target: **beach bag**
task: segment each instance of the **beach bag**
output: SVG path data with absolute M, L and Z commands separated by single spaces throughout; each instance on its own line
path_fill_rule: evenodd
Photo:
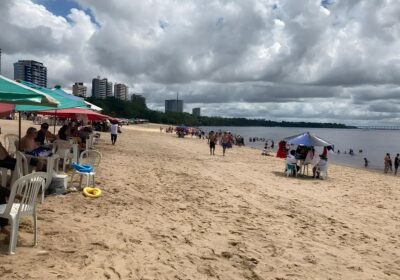
M 79 172 L 85 173 L 89 173 L 93 171 L 93 167 L 90 165 L 82 165 L 75 162 L 73 162 L 71 166 L 73 166 L 71 167 Z

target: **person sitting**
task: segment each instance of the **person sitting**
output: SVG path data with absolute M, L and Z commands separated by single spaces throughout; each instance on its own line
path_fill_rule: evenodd
M 296 151 L 295 150 L 291 150 L 286 159 L 286 164 L 289 165 L 294 165 L 296 167 L 296 171 L 293 168 L 293 175 L 295 175 L 295 172 L 298 172 L 300 170 L 300 166 L 297 165 L 297 160 L 295 156 L 296 155 Z
M 15 169 L 16 161 L 16 159 L 11 157 L 0 141 L 0 167 L 8 169 L 13 170 Z
M 64 124 L 59 130 L 58 135 L 58 139 L 63 140 L 69 140 L 71 129 L 70 125 L 66 124 Z
M 328 163 L 327 164 L 327 159 L 324 155 L 320 155 L 320 159 L 318 163 L 313 167 L 313 177 L 319 178 L 320 174 L 320 169 L 322 169 L 326 168 Z
M 45 144 L 45 140 L 47 140 L 51 142 L 55 140 L 56 138 L 56 136 L 50 132 L 48 130 L 49 126 L 48 123 L 42 123 L 41 126 L 40 130 L 37 133 L 37 137 L 36 135 L 35 141 L 41 145 L 43 145 Z
M 35 140 L 37 137 L 37 129 L 33 127 L 29 127 L 26 132 L 26 134 L 21 140 L 19 150 L 23 152 L 31 152 L 38 147 L 38 145 Z
M 33 127 L 29 127 L 27 131 L 25 136 L 21 139 L 21 141 L 19 149 L 21 152 L 28 153 L 33 151 L 40 146 L 35 142 L 35 140 L 37 136 L 37 129 Z M 30 165 L 36 166 L 36 171 L 41 171 L 45 170 L 46 164 L 44 160 L 41 160 L 36 158 L 32 158 L 30 161 Z

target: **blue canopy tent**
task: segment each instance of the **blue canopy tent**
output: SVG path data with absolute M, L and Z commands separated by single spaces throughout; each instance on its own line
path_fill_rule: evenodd
M 301 145 L 309 147 L 329 147 L 329 146 L 333 147 L 334 145 L 331 143 L 315 135 L 310 133 L 311 132 L 306 132 L 304 133 L 285 138 L 284 140 L 289 144 L 294 145 Z

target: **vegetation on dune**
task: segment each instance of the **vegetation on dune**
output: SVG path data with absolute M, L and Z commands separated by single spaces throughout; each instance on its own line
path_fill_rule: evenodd
M 88 98 L 87 101 L 88 101 L 102 108 L 103 108 L 103 113 L 114 117 L 127 118 L 148 119 L 150 122 L 166 124 L 184 124 L 190 126 L 253 126 L 276 127 L 299 127 L 322 128 L 354 128 L 352 127 L 337 123 L 300 122 L 290 122 L 282 121 L 280 122 L 261 119 L 232 118 L 216 117 L 208 117 L 206 116 L 196 117 L 188 113 L 166 113 L 148 109 L 143 98 L 135 98 L 131 101 L 124 101 L 111 97 L 105 99 Z

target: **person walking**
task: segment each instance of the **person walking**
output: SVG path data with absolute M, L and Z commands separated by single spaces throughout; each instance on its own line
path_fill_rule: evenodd
M 228 146 L 230 142 L 230 138 L 231 139 L 228 133 L 226 132 L 224 132 L 222 137 L 221 139 L 221 143 L 223 150 L 223 156 L 225 156 L 225 153 Z
M 209 134 L 209 139 L 210 155 L 215 155 L 215 148 L 217 140 L 217 137 L 215 133 L 213 132 L 215 131 L 211 131 Z
M 111 125 L 111 130 L 110 128 L 111 134 L 111 139 L 112 145 L 115 145 L 117 139 L 118 131 L 118 122 L 113 122 Z
M 394 174 L 397 175 L 397 171 L 399 166 L 400 160 L 399 155 L 400 157 L 400 154 L 397 154 L 394 160 L 394 165 L 395 169 Z

